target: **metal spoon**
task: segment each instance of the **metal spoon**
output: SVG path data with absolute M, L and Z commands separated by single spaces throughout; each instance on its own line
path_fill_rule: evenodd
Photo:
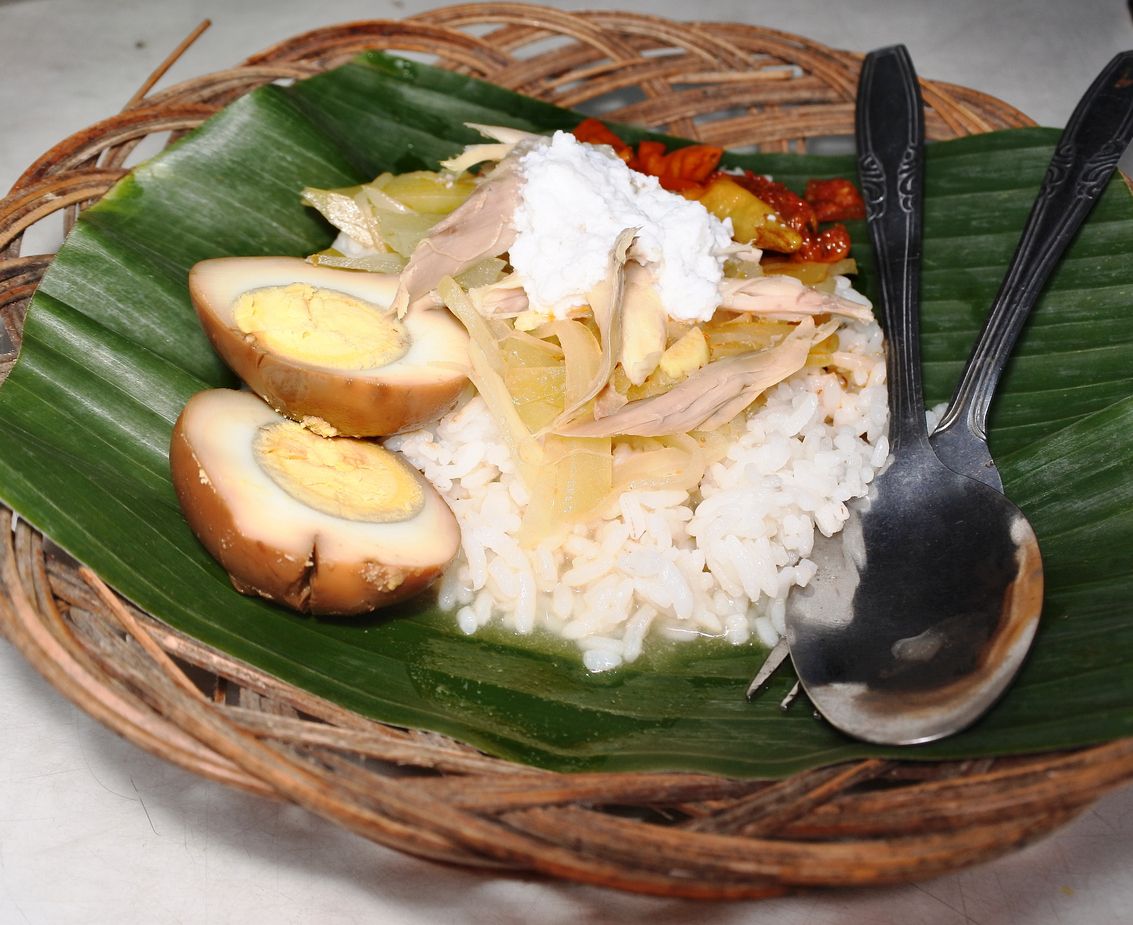
M 1061 136 L 1007 272 L 946 411 L 929 441 L 940 459 L 955 471 L 976 478 L 1001 491 L 1003 485 L 986 443 L 986 418 L 994 391 L 1021 330 L 1050 275 L 1066 251 L 1074 235 L 1099 198 L 1133 136 L 1133 51 L 1117 54 L 1099 74 L 1079 102 Z
M 905 48 L 896 45 L 870 54 L 863 65 L 858 100 L 859 166 L 879 275 L 881 311 L 888 339 L 891 463 L 875 480 L 868 495 L 850 505 L 850 517 L 840 536 L 818 539 L 811 556 L 819 571 L 808 587 L 791 595 L 787 615 L 787 642 L 800 682 L 817 709 L 837 728 L 862 739 L 883 744 L 911 744 L 945 736 L 971 723 L 998 697 L 1018 669 L 1033 637 L 1042 604 L 1042 569 L 1037 540 L 1024 515 L 998 491 L 945 467 L 928 442 L 921 385 L 917 303 L 921 241 L 923 109 L 914 70 Z

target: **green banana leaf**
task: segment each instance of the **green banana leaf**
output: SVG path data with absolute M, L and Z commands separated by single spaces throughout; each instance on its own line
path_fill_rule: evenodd
M 1016 753 L 1082 745 L 1133 734 L 1133 485 L 1126 468 L 1133 457 L 1133 211 L 1124 185 L 1112 184 L 1048 289 L 1005 377 L 990 436 L 1009 494 L 1031 517 L 1044 551 L 1049 596 L 1033 653 L 1008 695 L 973 729 L 931 746 L 886 751 L 846 739 L 815 718 L 804 700 L 785 713 L 777 705 L 793 680 L 786 669 L 761 699 L 749 705 L 742 694 L 763 653 L 760 647 L 705 642 L 663 646 L 634 665 L 592 676 L 566 645 L 493 633 L 469 638 L 423 600 L 359 621 L 315 620 L 239 595 L 193 537 L 179 513 L 166 466 L 171 425 L 188 397 L 200 389 L 235 384 L 202 335 L 185 292 L 186 271 L 196 260 L 220 255 L 305 254 L 328 245 L 332 230 L 298 201 L 300 187 L 352 185 L 383 171 L 428 168 L 477 137 L 463 122 L 502 123 L 538 131 L 574 125 L 580 116 L 459 75 L 375 53 L 291 87 L 266 86 L 232 105 L 196 132 L 136 171 L 83 216 L 47 274 L 28 314 L 22 357 L 0 391 L 0 498 L 140 606 L 188 634 L 343 706 L 386 722 L 443 732 L 507 758 L 555 769 L 686 769 L 735 775 L 779 775 L 854 756 L 888 754 L 924 759 Z M 929 146 L 923 318 L 926 387 L 930 403 L 946 400 L 1005 268 L 1057 136 L 1051 129 L 1007 131 Z M 850 158 L 754 155 L 728 158 L 799 187 L 809 177 L 854 174 Z M 856 252 L 869 288 L 869 256 L 863 227 L 856 226 Z

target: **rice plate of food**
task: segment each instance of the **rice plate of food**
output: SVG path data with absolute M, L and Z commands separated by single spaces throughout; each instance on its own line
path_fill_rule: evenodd
M 869 264 L 849 157 L 734 154 L 591 119 L 461 76 L 374 52 L 322 77 L 255 91 L 128 177 L 82 218 L 45 278 L 28 316 L 22 358 L 0 391 L 0 422 L 14 437 L 0 452 L 4 500 L 140 606 L 179 630 L 333 702 L 386 722 L 450 734 L 497 755 L 560 769 L 691 769 L 739 775 L 772 775 L 882 750 L 844 739 L 801 708 L 779 712 L 776 693 L 750 705 L 742 695 L 764 652 L 781 636 L 786 595 L 814 578 L 808 553 L 816 531 L 831 536 L 887 459 L 884 341 L 869 306 Z M 975 728 L 918 755 L 979 755 L 1083 744 L 1120 733 L 1128 719 L 1128 635 L 1117 556 L 1129 519 L 1113 515 L 1117 452 L 1128 443 L 1129 387 L 1119 356 L 1096 332 L 1117 330 L 1133 277 L 1124 255 L 1133 239 L 1127 193 L 1110 190 L 1050 288 L 1059 323 L 1040 312 L 1007 379 L 991 437 L 1010 494 L 1031 516 L 1052 565 L 1045 626 L 1028 667 L 1000 706 Z M 943 400 L 993 291 L 1055 137 L 1044 130 L 1021 130 L 930 146 L 924 309 L 928 399 Z M 1052 695 L 1084 672 L 1110 681 L 1091 685 L 1089 707 Z M 1078 555 L 1084 530 L 1103 553 Z M 224 461 L 242 501 L 226 499 Z M 1093 359 L 1069 362 L 1066 344 Z

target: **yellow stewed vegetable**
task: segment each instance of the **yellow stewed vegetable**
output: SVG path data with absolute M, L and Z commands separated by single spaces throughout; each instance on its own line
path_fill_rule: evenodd
M 465 201 L 476 188 L 475 180 L 467 173 L 454 177 L 430 171 L 417 171 L 398 175 L 382 174 L 372 184 L 389 196 L 416 212 L 442 215 L 450 213 Z
M 758 247 L 785 253 L 795 253 L 803 243 L 799 233 L 785 224 L 774 208 L 734 181 L 724 176 L 718 176 L 710 182 L 704 192 L 697 197 L 707 210 L 722 220 L 728 218 L 732 220 L 734 238 L 741 242 L 752 242 Z

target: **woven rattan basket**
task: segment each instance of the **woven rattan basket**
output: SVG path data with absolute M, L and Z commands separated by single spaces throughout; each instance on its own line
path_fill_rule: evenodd
M 299 804 L 367 838 L 420 857 L 507 872 L 530 872 L 633 891 L 702 898 L 760 897 L 806 886 L 881 884 L 926 877 L 1001 854 L 1060 826 L 1105 792 L 1133 777 L 1133 739 L 1051 756 L 948 763 L 863 760 L 765 783 L 684 773 L 556 774 L 497 760 L 439 735 L 384 726 L 329 704 L 185 637 L 133 609 L 41 535 L 0 506 L 0 631 L 65 695 L 128 740 L 186 769 L 246 791 Z M 62 209 L 66 222 L 123 176 L 128 155 L 147 136 L 184 132 L 257 85 L 312 76 L 369 47 L 423 53 L 448 66 L 566 106 L 624 100 L 609 116 L 724 145 L 758 144 L 764 150 L 805 150 L 809 138 L 850 134 L 859 56 L 768 29 L 737 25 L 680 23 L 607 11 L 575 14 L 506 3 L 443 8 L 406 21 L 357 22 L 309 32 L 264 51 L 239 66 L 136 98 L 125 111 L 61 142 L 29 168 L 0 206 L 0 380 L 14 361 L 28 300 L 52 256 L 20 254 L 25 230 Z M 929 81 L 924 86 L 930 138 L 945 138 L 1032 123 L 1013 108 L 973 90 Z

